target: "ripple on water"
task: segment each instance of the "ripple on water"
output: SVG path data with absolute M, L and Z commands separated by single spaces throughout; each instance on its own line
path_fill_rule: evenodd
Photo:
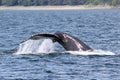
M 61 10 L 55 11 L 57 10 L 43 11 L 45 10 L 39 11 L 40 10 L 36 11 L 37 10 L 31 11 L 22 10 L 20 11 L 16 10 L 12 11 L 4 10 L 0 10 L 0 47 L 0 79 L 3 80 L 26 80 L 72 80 L 119 80 L 120 78 L 120 56 L 119 41 L 120 37 L 119 34 L 120 10 L 116 9 L 110 9 L 108 10 L 66 10 Z M 16 55 L 14 54 L 18 48 L 19 43 L 23 41 L 27 38 L 33 34 L 44 32 L 50 32 L 52 33 L 57 31 L 61 31 L 69 33 L 77 37 L 84 42 L 93 48 L 97 49 L 97 50 L 101 49 L 104 51 L 110 51 L 116 54 L 117 55 L 80 55 L 77 53 L 79 55 L 72 55 L 76 53 L 63 53 L 60 51 L 57 53 L 52 53 L 44 55 L 42 54 L 32 54 Z

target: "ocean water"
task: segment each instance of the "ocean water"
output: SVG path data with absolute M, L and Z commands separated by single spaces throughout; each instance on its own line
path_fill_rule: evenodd
M 27 10 L 0 10 L 0 80 L 120 80 L 120 10 L 118 9 L 104 9 L 102 10 Z M 53 33 L 57 31 L 60 31 L 68 33 L 77 37 L 91 47 L 96 50 L 115 53 L 115 55 L 79 55 L 76 53 L 72 52 L 68 52 L 64 53 L 64 49 L 60 46 L 57 47 L 59 51 L 54 53 L 46 54 L 42 53 L 28 54 L 15 54 L 19 48 L 19 44 L 23 41 L 30 37 L 31 35 L 39 33 Z M 85 53 L 83 52 L 83 54 L 87 54 Z

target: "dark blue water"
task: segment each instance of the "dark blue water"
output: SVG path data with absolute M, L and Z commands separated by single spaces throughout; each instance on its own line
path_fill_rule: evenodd
M 26 80 L 24 79 L 31 80 L 120 80 L 120 26 L 120 10 L 118 9 L 111 9 L 109 10 L 57 10 L 50 10 L 45 11 L 45 10 L 38 11 L 32 10 L 28 11 L 20 10 L 12 10 L 14 11 L 8 10 L 0 10 L 0 80 Z M 14 54 L 16 51 L 20 43 L 29 37 L 33 34 L 46 32 L 51 33 L 57 32 L 55 31 L 59 31 L 66 32 L 75 36 L 90 46 L 95 49 L 99 49 L 113 52 L 117 55 L 108 56 L 86 55 L 88 56 L 77 55 L 67 54 L 61 52 L 52 54 L 42 55 L 33 55 L 29 54 L 25 55 L 16 55 Z

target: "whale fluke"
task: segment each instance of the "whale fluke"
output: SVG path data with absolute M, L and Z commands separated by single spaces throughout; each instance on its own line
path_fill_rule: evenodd
M 59 39 L 58 43 L 59 42 L 67 51 L 81 51 L 94 50 L 91 48 L 80 40 L 76 37 L 66 33 L 60 32 L 56 32 L 55 34 Z
M 57 32 L 53 34 L 48 33 L 44 33 L 38 34 L 33 35 L 29 38 L 26 40 L 32 39 L 30 40 L 35 40 L 48 38 L 52 40 L 53 42 L 57 42 L 62 45 L 65 49 L 65 50 L 70 51 L 81 51 L 94 50 L 80 40 L 74 36 L 71 35 L 66 33 L 61 32 Z

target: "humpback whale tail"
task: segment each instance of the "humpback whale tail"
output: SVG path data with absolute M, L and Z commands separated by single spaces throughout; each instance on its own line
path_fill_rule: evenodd
M 74 36 L 70 35 L 66 33 L 61 32 L 57 32 L 54 34 L 52 34 L 48 33 L 50 34 L 46 33 L 32 35 L 29 39 L 28 37 L 28 41 L 30 39 L 35 40 L 48 38 L 52 40 L 53 42 L 57 42 L 62 45 L 65 49 L 65 50 L 70 51 L 81 51 L 94 50 L 88 46 L 80 40 Z
M 91 48 L 84 43 L 76 37 L 66 33 L 60 32 L 56 32 L 55 34 L 59 39 L 58 43 L 59 42 L 67 51 L 83 51 L 92 50 L 92 48 Z

